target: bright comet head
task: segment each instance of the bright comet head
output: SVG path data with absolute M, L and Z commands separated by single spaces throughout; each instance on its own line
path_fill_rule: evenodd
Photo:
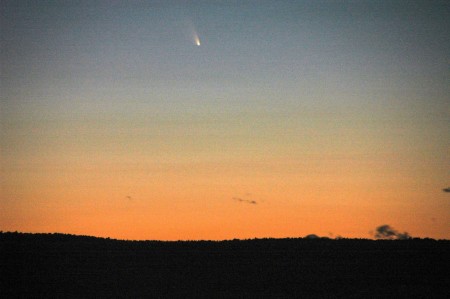
M 199 46 L 201 45 L 200 41 L 198 37 L 199 36 L 196 36 L 195 41 L 196 45 Z

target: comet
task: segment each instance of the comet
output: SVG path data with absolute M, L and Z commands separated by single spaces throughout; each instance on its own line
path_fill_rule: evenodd
M 186 27 L 187 27 L 189 31 L 190 39 L 191 37 L 193 42 L 196 46 L 200 46 L 201 44 L 200 38 L 195 26 L 192 21 L 189 21 Z
M 200 40 L 197 34 L 195 32 L 194 35 L 194 40 L 196 45 L 198 46 L 202 45 L 201 44 Z

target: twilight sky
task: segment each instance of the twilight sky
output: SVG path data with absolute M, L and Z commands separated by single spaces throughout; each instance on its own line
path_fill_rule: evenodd
M 219 239 L 265 237 L 297 237 L 312 233 L 325 236 L 365 237 L 379 225 L 386 224 L 419 237 L 450 238 L 450 195 L 441 190 L 450 185 L 450 3 L 445 1 L 9 1 L 1 0 L 0 5 L 1 38 L 0 133 L 0 231 L 57 232 L 131 239 Z

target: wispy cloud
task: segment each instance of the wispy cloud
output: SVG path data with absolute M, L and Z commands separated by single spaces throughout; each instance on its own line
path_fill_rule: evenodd
M 251 204 L 255 205 L 258 203 L 254 200 L 250 200 L 237 197 L 233 197 L 233 200 L 235 200 L 239 202 Z

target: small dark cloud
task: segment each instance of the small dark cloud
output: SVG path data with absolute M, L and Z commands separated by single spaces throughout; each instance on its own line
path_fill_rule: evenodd
M 382 225 L 378 227 L 377 226 L 374 236 L 377 239 L 388 239 L 392 240 L 396 239 L 399 240 L 403 240 L 410 239 L 411 237 L 407 232 L 401 233 L 397 231 L 388 225 Z
M 258 203 L 254 200 L 243 199 L 238 197 L 233 197 L 233 200 L 235 200 L 239 202 L 251 204 L 255 204 L 254 205 Z
M 446 188 L 444 188 L 443 191 L 449 193 L 450 191 L 450 187 Z
M 128 195 L 128 196 L 125 197 L 129 200 L 132 200 L 132 197 Z

